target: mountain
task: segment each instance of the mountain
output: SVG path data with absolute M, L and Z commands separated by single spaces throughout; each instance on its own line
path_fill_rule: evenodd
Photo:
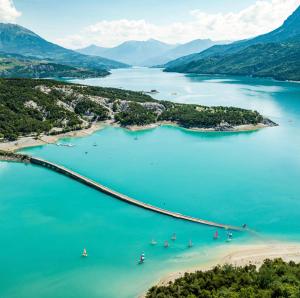
M 0 78 L 54 78 L 76 78 L 99 77 L 108 75 L 109 73 L 107 70 L 79 68 L 71 66 L 54 63 L 49 62 L 49 61 L 32 57 L 27 57 L 17 54 L 0 53 Z
M 250 46 L 234 54 L 228 54 L 222 57 L 214 56 L 184 64 L 175 68 L 177 72 L 209 74 L 218 74 L 241 75 L 260 77 L 269 77 L 280 80 L 291 80 L 300 81 L 300 35 L 299 37 L 299 41 L 295 40 L 278 43 L 263 43 Z
M 300 56 L 299 47 L 300 25 L 300 6 L 278 29 L 251 39 L 239 41 L 228 45 L 222 45 L 214 46 L 202 52 L 180 58 L 170 62 L 165 65 L 165 71 L 202 73 L 205 74 L 232 74 L 260 76 L 269 76 L 275 78 L 300 80 L 299 73 L 294 66 L 299 64 L 298 60 Z M 283 68 L 278 68 L 278 65 L 281 65 Z
M 111 48 L 108 48 L 97 46 L 93 44 L 89 46 L 81 49 L 79 49 L 76 51 L 82 54 L 94 56 L 102 56 L 106 54 L 104 53 L 110 49 Z
M 148 60 L 146 61 L 146 65 L 152 66 L 157 65 L 162 65 L 170 61 L 178 58 L 184 56 L 194 53 L 200 52 L 205 50 L 217 44 L 228 43 L 224 41 L 223 42 L 219 41 L 213 41 L 209 39 L 197 39 L 190 42 L 183 44 L 179 45 L 163 54 L 156 57 Z
M 25 56 L 32 56 L 41 59 L 47 59 L 52 62 L 76 67 L 89 68 L 101 70 L 108 70 L 114 68 L 128 67 L 123 63 L 100 57 L 94 57 L 82 54 L 62 47 L 47 41 L 31 31 L 21 26 L 13 24 L 8 24 L 0 23 L 0 51 L 6 53 L 13 53 Z
M 174 48 L 174 45 L 167 44 L 154 39 L 150 39 L 146 41 L 127 41 L 123 43 L 118 46 L 111 48 L 106 48 L 98 47 L 93 45 L 83 49 L 79 49 L 78 52 L 85 54 L 94 55 L 101 55 L 107 58 L 116 60 L 121 61 L 128 64 L 138 66 L 145 66 L 146 61 L 170 50 Z
M 193 53 L 202 51 L 216 44 L 220 44 L 222 42 L 215 42 L 208 39 L 202 40 L 200 39 L 194 40 L 185 44 L 175 45 L 166 44 L 156 40 L 151 39 L 147 41 L 127 41 L 116 47 L 110 48 L 99 47 L 95 45 L 91 45 L 85 48 L 77 50 L 80 53 L 88 55 L 100 56 L 121 61 L 132 65 L 141 66 L 149 66 L 160 65 L 177 58 L 186 55 Z

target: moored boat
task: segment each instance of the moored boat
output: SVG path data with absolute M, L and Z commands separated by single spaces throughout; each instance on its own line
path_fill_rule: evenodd
M 139 263 L 142 264 L 144 263 L 145 259 L 145 255 L 143 252 L 140 257 L 140 259 Z
M 218 230 L 216 230 L 215 235 L 214 233 L 213 239 L 216 240 L 219 238 Z
M 228 232 L 227 235 L 227 240 L 225 241 L 230 242 L 231 242 L 233 238 L 233 236 L 232 232 Z
M 157 243 L 157 241 L 153 239 L 152 239 L 150 243 L 152 245 L 156 245 Z
M 87 257 L 88 256 L 86 248 L 84 248 L 82 253 L 82 257 Z

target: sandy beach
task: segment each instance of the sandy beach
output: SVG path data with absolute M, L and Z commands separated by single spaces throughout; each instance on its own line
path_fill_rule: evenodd
M 25 148 L 39 146 L 47 144 L 51 144 L 55 143 L 60 139 L 66 137 L 84 137 L 90 135 L 99 130 L 107 126 L 122 127 L 119 125 L 111 121 L 106 121 L 94 124 L 89 128 L 60 134 L 51 136 L 52 135 L 42 135 L 38 138 L 34 137 L 22 137 L 15 141 L 7 142 L 0 142 L 0 150 L 7 151 L 16 151 Z M 124 127 L 126 129 L 133 131 L 140 131 L 154 129 L 160 126 L 166 126 L 181 127 L 175 123 L 163 121 L 165 122 L 158 122 L 153 124 L 138 126 L 137 125 Z M 257 125 L 245 125 L 237 126 L 232 130 L 227 131 L 229 132 L 234 132 L 253 131 L 267 127 L 269 127 L 263 124 L 259 124 Z M 188 131 L 204 132 L 220 132 L 214 129 L 190 128 L 189 127 Z
M 281 258 L 285 261 L 294 261 L 298 263 L 300 262 L 300 243 L 271 242 L 272 243 L 260 244 L 238 245 L 234 245 L 229 247 L 224 245 L 215 249 L 216 256 L 217 256 L 215 260 L 209 263 L 199 264 L 194 267 L 179 271 L 171 273 L 165 276 L 156 283 L 160 286 L 165 286 L 176 279 L 182 277 L 186 272 L 190 273 L 201 270 L 204 271 L 209 270 L 217 265 L 230 264 L 234 266 L 243 266 L 248 264 L 252 264 L 260 267 L 265 259 L 270 259 Z
M 93 124 L 90 128 L 89 128 L 76 131 L 73 131 L 65 133 L 52 136 L 48 135 L 43 135 L 38 138 L 34 137 L 22 137 L 15 141 L 9 142 L 0 142 L 0 150 L 7 151 L 15 151 L 19 150 L 23 148 L 33 147 L 47 144 L 51 144 L 55 143 L 60 139 L 66 137 L 84 137 L 90 135 L 99 130 L 110 124 L 110 122 L 101 122 Z
M 202 132 L 240 132 L 251 131 L 255 131 L 260 129 L 270 127 L 266 125 L 261 123 L 262 124 L 252 125 L 242 125 L 236 126 L 229 130 L 220 131 L 213 128 L 185 128 L 173 122 L 165 121 L 161 121 L 163 122 L 159 122 L 152 124 L 139 126 L 135 125 L 124 127 L 127 129 L 131 131 L 139 131 L 153 129 L 160 126 L 169 126 L 178 127 L 189 131 Z

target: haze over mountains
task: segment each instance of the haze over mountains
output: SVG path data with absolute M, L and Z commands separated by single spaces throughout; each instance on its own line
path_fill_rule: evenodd
M 300 80 L 300 6 L 278 29 L 271 32 L 251 39 L 239 41 L 226 45 L 217 45 L 199 53 L 185 56 L 165 64 L 165 71 L 174 72 L 212 74 L 253 75 L 251 76 L 271 77 L 283 80 Z
M 171 45 L 154 39 L 150 39 L 146 41 L 127 41 L 115 47 L 111 48 L 97 47 L 99 46 L 94 45 L 78 50 L 77 51 L 83 54 L 100 56 L 120 61 L 135 66 L 151 66 L 163 64 L 173 59 L 193 53 L 202 51 L 214 45 L 223 43 L 225 42 L 215 42 L 208 39 L 201 40 L 201 39 L 194 40 L 188 43 L 184 44 Z

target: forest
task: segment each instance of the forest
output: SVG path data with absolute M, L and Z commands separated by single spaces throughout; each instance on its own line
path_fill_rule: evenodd
M 281 297 L 292 298 L 300 298 L 300 265 L 293 262 L 286 263 L 280 258 L 275 260 L 266 260 L 259 269 L 254 265 L 248 265 L 244 267 L 234 267 L 230 265 L 218 266 L 206 272 L 200 271 L 193 273 L 186 273 L 183 277 L 178 279 L 166 286 L 156 286 L 151 288 L 147 293 L 146 298 L 222 298 L 277 298 Z

